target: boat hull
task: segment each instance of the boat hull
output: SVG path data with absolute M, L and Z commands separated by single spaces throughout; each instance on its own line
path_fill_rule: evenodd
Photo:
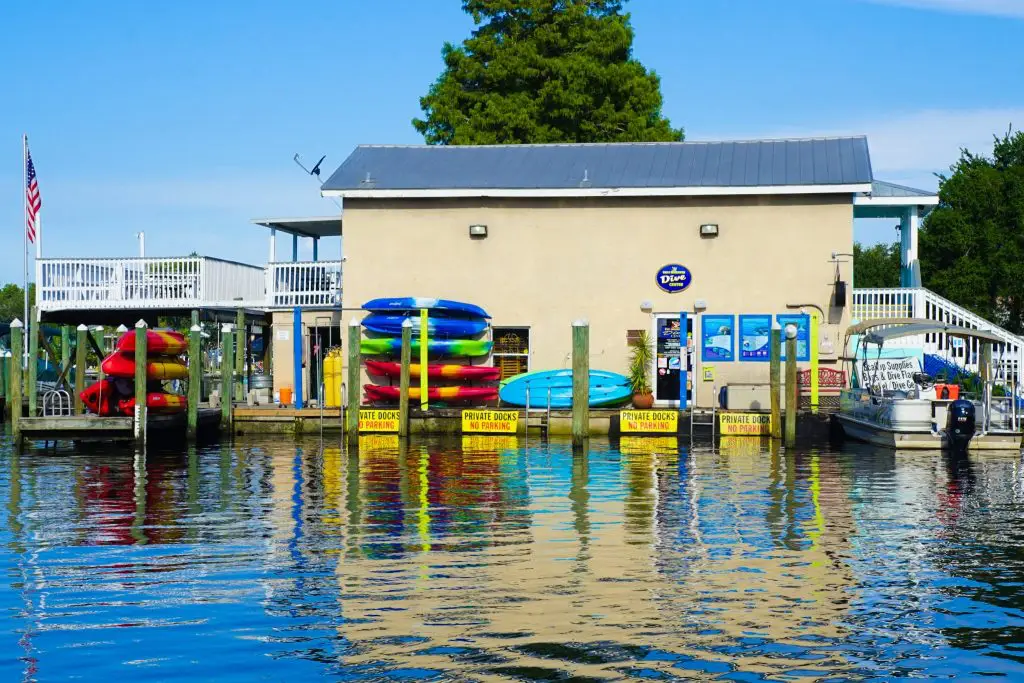
M 487 322 L 481 318 L 464 318 L 428 317 L 428 333 L 430 337 L 451 338 L 477 336 L 486 330 Z M 372 313 L 363 320 L 362 324 L 367 331 L 378 334 L 400 337 L 402 333 L 402 325 L 404 321 L 409 320 L 413 321 L 412 332 L 413 337 L 419 337 L 421 327 L 418 317 L 395 314 L 388 314 Z
M 446 299 L 419 297 L 384 297 L 371 300 L 365 303 L 361 308 L 368 311 L 388 313 L 417 312 L 424 309 L 431 311 L 443 311 L 450 314 L 468 317 L 490 318 L 489 314 L 482 308 L 473 304 Z
M 498 390 L 492 387 L 473 387 L 453 386 L 451 387 L 428 387 L 427 397 L 431 401 L 458 402 L 482 402 L 496 400 L 498 396 Z M 363 386 L 367 397 L 372 402 L 397 402 L 400 397 L 400 388 L 395 386 L 371 385 Z M 419 387 L 409 387 L 409 399 L 415 401 L 420 400 L 421 394 Z
M 488 366 L 474 366 L 454 364 L 429 364 L 427 375 L 429 379 L 441 379 L 481 381 L 497 381 L 500 377 L 500 369 Z M 396 378 L 401 376 L 401 367 L 399 363 L 376 361 L 366 361 L 365 365 L 368 373 L 372 375 Z M 421 368 L 420 364 L 410 364 L 410 376 L 416 378 L 420 376 Z
M 529 407 L 546 407 L 548 403 L 548 395 L 550 390 L 550 407 L 557 409 L 571 408 L 572 404 L 572 369 L 532 372 L 516 376 L 502 383 L 499 393 L 501 400 L 509 405 L 525 407 L 527 403 L 527 389 L 529 389 Z M 588 405 L 592 407 L 598 407 L 621 404 L 628 400 L 633 394 L 627 377 L 619 374 L 600 370 L 591 370 L 589 374 L 590 386 Z

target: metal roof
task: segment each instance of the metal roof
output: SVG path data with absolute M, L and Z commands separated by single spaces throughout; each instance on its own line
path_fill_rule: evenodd
M 938 199 L 936 193 L 878 180 L 874 180 L 872 184 L 871 196 L 876 198 L 885 197 L 921 197 L 931 199 Z
M 825 138 L 710 142 L 463 146 L 358 146 L 322 186 L 322 193 L 346 196 L 382 196 L 386 193 L 428 191 L 434 196 L 444 196 L 447 191 L 473 191 L 466 196 L 486 195 L 488 191 L 515 191 L 522 194 L 547 191 L 642 190 L 648 195 L 669 194 L 664 190 L 686 188 L 693 190 L 681 194 L 711 194 L 710 189 L 746 189 L 746 193 L 724 191 L 719 194 L 748 193 L 754 188 L 776 188 L 780 194 L 798 186 L 806 191 L 851 191 L 869 192 L 872 173 L 866 137 Z
M 342 234 L 342 218 L 338 216 L 328 216 L 326 217 L 291 218 L 272 218 L 254 219 L 250 222 L 258 225 L 279 230 L 286 233 L 315 238 L 338 236 Z

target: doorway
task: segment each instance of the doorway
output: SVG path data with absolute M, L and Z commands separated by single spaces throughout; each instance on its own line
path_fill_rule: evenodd
M 680 407 L 687 408 L 692 405 L 694 348 L 693 343 L 693 317 L 685 313 L 658 313 L 653 315 L 653 332 L 655 347 L 654 390 L 655 403 L 660 407 Z M 680 343 L 680 330 L 685 330 L 682 347 Z M 685 403 L 681 405 L 681 388 Z
M 309 383 L 307 392 L 310 399 L 322 401 L 321 390 L 323 362 L 328 352 L 332 347 L 340 345 L 340 330 L 337 325 L 330 325 L 330 319 L 322 321 L 318 319 L 313 326 L 307 328 L 307 342 L 306 346 L 308 357 L 306 364 Z

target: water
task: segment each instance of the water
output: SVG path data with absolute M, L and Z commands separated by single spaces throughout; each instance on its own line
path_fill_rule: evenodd
M 574 456 L 566 444 L 520 446 L 498 438 L 416 443 L 401 451 L 390 437 L 366 438 L 358 455 L 318 442 L 258 441 L 186 451 L 64 451 L 16 455 L 0 445 L 0 610 L 0 681 L 330 680 L 334 681 L 887 680 L 897 676 L 967 680 L 994 675 L 1024 681 L 1024 474 L 1019 456 L 974 456 L 961 462 L 936 453 L 898 455 L 866 448 L 772 452 L 751 441 L 726 442 L 716 451 L 658 438 L 593 444 L 588 458 Z

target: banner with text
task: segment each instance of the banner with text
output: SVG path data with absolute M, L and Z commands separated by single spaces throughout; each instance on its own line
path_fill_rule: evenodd
M 920 361 L 912 356 L 907 358 L 888 358 L 862 359 L 857 361 L 857 371 L 860 387 L 876 387 L 884 391 L 911 391 L 915 386 L 912 375 L 921 372 Z
M 620 414 L 620 432 L 625 433 L 676 433 L 678 429 L 678 411 L 672 410 L 622 410 Z

